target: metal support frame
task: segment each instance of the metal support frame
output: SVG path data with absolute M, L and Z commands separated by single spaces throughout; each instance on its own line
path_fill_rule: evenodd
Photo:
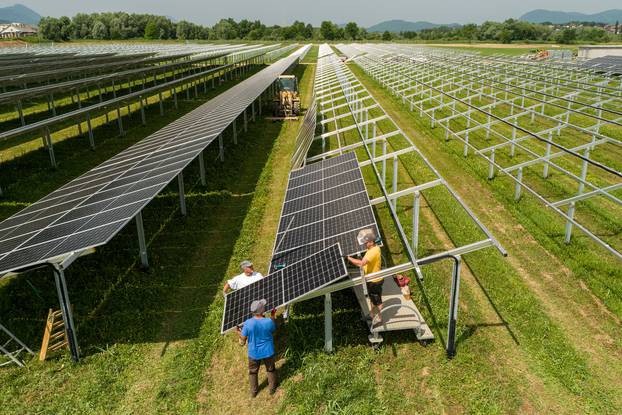
M 590 196 L 581 199 L 597 196 L 622 206 L 622 201 L 611 193 L 621 181 L 622 173 L 589 158 L 589 151 L 598 146 L 606 145 L 622 148 L 622 142 L 606 134 L 600 127 L 606 124 L 619 130 L 622 126 L 622 107 L 613 108 L 622 95 L 619 88 L 611 88 L 612 83 L 622 86 L 621 80 L 611 80 L 582 69 L 572 73 L 566 68 L 489 58 L 500 63 L 491 66 L 480 57 L 463 54 L 424 50 L 402 46 L 390 50 L 384 46 L 342 46 L 358 65 L 380 83 L 402 98 L 402 102 L 412 110 L 418 110 L 420 116 L 427 116 L 445 131 L 446 139 L 455 138 L 464 143 L 465 157 L 469 148 L 489 163 L 489 178 L 494 178 L 496 171 L 506 175 L 515 181 L 514 197 L 519 201 L 522 188 L 566 220 L 566 242 L 570 243 L 570 232 L 576 227 L 615 256 L 622 260 L 622 253 L 577 221 L 575 214 L 576 205 L 565 213 L 559 208 L 565 201 L 552 201 L 542 195 L 523 180 L 523 168 L 533 164 L 542 164 L 542 178 L 550 180 L 556 177 L 567 177 L 579 184 L 581 193 L 586 186 Z M 597 185 L 561 166 L 553 160 L 562 156 L 574 158 L 585 167 L 591 164 L 605 185 Z M 553 141 L 553 134 L 559 135 L 566 130 L 587 142 L 570 148 Z M 511 161 L 517 151 L 532 160 L 513 164 L 495 157 L 496 153 L 509 147 Z M 537 131 L 519 125 L 519 118 L 529 116 L 533 123 L 536 118 L 553 125 Z M 474 145 L 468 134 L 483 131 L 488 139 L 500 143 L 486 146 Z M 556 71 L 563 76 L 549 81 L 547 71 Z M 527 146 L 528 142 L 541 143 L 541 152 L 536 152 L 533 145 Z M 501 127 L 509 127 L 511 134 L 505 136 Z M 562 174 L 554 177 L 550 173 L 550 168 Z M 582 117 L 581 125 L 577 125 L 576 117 Z M 588 119 L 594 120 L 591 125 L 585 126 Z M 438 112 L 449 114 L 439 117 Z M 450 123 L 453 119 L 463 123 Z
M 218 156 L 221 162 L 224 162 L 224 144 L 223 137 L 222 133 L 218 135 L 219 151 L 219 156 Z
M 421 195 L 419 191 L 415 191 L 413 199 L 414 199 L 413 203 L 412 222 L 413 223 L 412 228 L 412 249 L 416 256 L 418 252 L 419 232 L 419 223 L 420 205 L 420 201 Z
M 22 105 L 22 101 L 20 100 L 18 100 L 16 105 L 18 113 L 19 118 L 20 120 L 21 126 L 25 126 L 26 125 L 24 117 Z
M 65 328 L 66 336 L 72 359 L 75 362 L 79 361 L 80 355 L 76 331 L 73 319 L 73 313 L 68 294 L 67 286 L 63 268 L 57 264 L 53 264 L 53 270 L 57 291 Z
M 446 351 L 449 359 L 453 358 L 456 354 L 456 330 L 458 314 L 460 280 L 461 258 L 458 254 L 457 256 L 449 256 L 454 262 L 452 273 L 452 279 L 450 295 L 450 303 L 448 319 L 448 327 Z
M 333 346 L 332 323 L 332 298 L 331 293 L 326 293 L 324 296 L 324 331 L 325 335 L 324 348 L 325 353 L 333 353 Z
M 200 180 L 202 186 L 206 186 L 206 173 L 205 166 L 204 153 L 205 152 L 201 151 L 198 157 L 199 163 Z
M 94 136 L 92 126 L 91 120 L 90 113 L 86 113 L 86 121 L 88 133 L 89 143 L 92 150 L 96 149 L 95 148 Z
M 184 183 L 183 172 L 178 173 L 178 187 L 180 203 L 180 211 L 182 216 L 186 216 L 187 214 L 186 204 L 185 197 L 185 190 Z
M 137 232 L 139 243 L 139 253 L 142 267 L 146 269 L 149 267 L 147 248 L 146 240 L 144 230 L 142 214 L 142 211 L 139 211 L 135 217 L 136 224 L 137 228 Z
M 49 154 L 51 164 L 53 168 L 58 168 L 57 164 L 54 151 L 53 143 L 50 132 L 49 127 L 46 126 L 44 129 L 44 138 L 45 144 Z
M 353 121 L 351 125 L 335 125 L 334 130 L 324 131 L 317 139 L 335 136 L 344 131 L 354 130 L 358 133 L 369 160 L 360 163 L 361 167 L 371 166 L 384 196 L 371 201 L 378 203 L 385 203 L 388 208 L 410 262 L 406 264 L 399 265 L 365 277 L 361 276 L 345 282 L 338 283 L 309 295 L 304 299 L 315 297 L 345 288 L 361 284 L 365 288 L 366 279 L 386 278 L 396 273 L 414 269 L 421 281 L 422 275 L 419 266 L 440 260 L 448 256 L 459 255 L 492 246 L 496 247 L 503 255 L 507 253 L 442 178 L 412 142 L 375 101 L 370 94 L 341 60 L 322 44 L 316 73 L 315 90 L 317 96 L 329 90 L 330 100 L 318 101 L 320 115 L 331 114 L 330 120 L 338 119 L 345 120 L 349 118 L 339 116 L 346 108 Z M 436 186 L 444 186 L 457 203 L 472 219 L 487 237 L 481 240 L 421 259 L 417 259 L 417 247 L 419 235 L 419 218 L 421 191 Z M 398 190 L 401 164 L 400 157 L 415 152 L 424 164 L 437 178 L 427 183 L 411 186 L 406 189 Z M 407 238 L 398 215 L 398 198 L 413 194 L 413 221 L 412 238 Z M 389 159 L 393 160 L 392 191 L 387 190 L 386 163 Z M 339 149 L 331 149 L 311 158 L 320 159 L 337 153 L 345 147 L 338 139 Z M 394 131 L 381 131 L 378 137 L 377 124 L 379 120 L 385 120 L 383 124 L 391 124 Z M 377 157 L 375 149 L 379 137 L 382 137 L 382 155 Z M 388 152 L 389 140 L 396 138 L 395 144 L 391 143 L 391 153 Z M 330 105 L 339 106 L 340 114 L 333 111 Z M 333 123 L 325 122 L 320 124 L 326 128 L 331 127 Z M 372 138 L 369 137 L 369 124 L 372 124 Z M 405 138 L 409 145 L 399 144 Z M 457 313 L 452 310 L 451 315 L 457 317 Z M 382 168 L 378 168 L 376 163 L 382 163 Z M 343 100 L 349 105 L 344 107 Z M 459 298 L 455 296 L 456 303 Z
M 9 340 L 1 344 L 0 345 L 0 352 L 9 360 L 0 364 L 0 367 L 13 363 L 20 367 L 24 367 L 23 361 L 19 359 L 19 354 L 24 351 L 32 355 L 34 355 L 33 351 L 2 324 L 0 324 L 0 332 L 2 332 L 9 337 Z M 19 348 L 12 351 L 7 348 L 12 341 L 17 344 Z

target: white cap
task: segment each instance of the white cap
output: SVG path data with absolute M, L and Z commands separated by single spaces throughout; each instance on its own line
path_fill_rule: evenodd
M 254 300 L 251 304 L 250 309 L 251 313 L 256 314 L 260 312 L 260 310 L 265 309 L 265 306 L 268 300 L 262 299 L 259 300 Z
M 363 240 L 365 243 L 370 242 L 375 242 L 376 240 L 376 238 L 374 234 L 370 232 L 365 235 L 364 234 Z

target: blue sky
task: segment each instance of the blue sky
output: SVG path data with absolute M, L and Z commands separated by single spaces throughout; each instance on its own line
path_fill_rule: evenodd
M 531 10 L 541 8 L 545 9 L 593 13 L 615 8 L 622 8 L 622 2 L 618 0 L 421 0 L 233 0 L 226 1 L 216 0 L 67 0 L 17 0 L 41 14 L 54 16 L 67 15 L 71 16 L 79 12 L 120 11 L 150 13 L 171 16 L 179 20 L 184 19 L 203 24 L 212 24 L 224 17 L 259 19 L 268 24 L 288 24 L 297 19 L 317 25 L 323 20 L 331 20 L 339 23 L 351 21 L 355 21 L 364 26 L 369 26 L 384 20 L 399 19 L 415 21 L 424 20 L 439 23 L 480 23 L 486 20 L 504 20 L 511 17 L 515 18 Z M 0 6 L 7 6 L 15 3 L 0 0 Z

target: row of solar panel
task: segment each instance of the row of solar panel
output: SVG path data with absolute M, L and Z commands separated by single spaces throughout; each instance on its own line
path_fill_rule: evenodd
M 582 66 L 603 71 L 610 72 L 617 74 L 622 74 L 622 56 L 604 56 L 606 57 L 595 58 L 582 63 Z
M 145 139 L 98 166 L 6 220 L 0 224 L 0 274 L 43 262 L 52 257 L 105 244 L 179 173 L 193 160 L 282 73 L 296 62 L 302 49 L 290 56 L 279 61 Z

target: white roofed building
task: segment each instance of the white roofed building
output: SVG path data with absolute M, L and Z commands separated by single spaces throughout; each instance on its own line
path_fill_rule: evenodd
M 37 35 L 38 31 L 36 27 L 27 24 L 21 23 L 10 23 L 8 24 L 0 24 L 0 38 L 16 38 L 29 36 L 33 36 Z

